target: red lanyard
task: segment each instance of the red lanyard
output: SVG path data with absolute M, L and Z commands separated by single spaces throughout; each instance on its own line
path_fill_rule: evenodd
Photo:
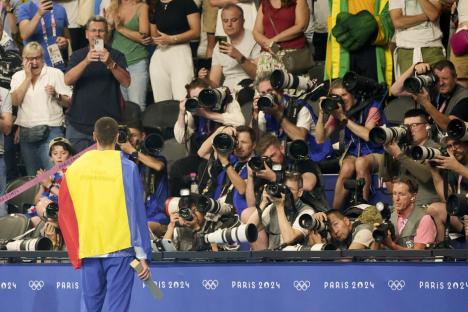
M 56 22 L 53 10 L 52 9 L 50 13 L 51 15 L 51 23 L 53 39 L 57 37 L 56 26 Z M 48 39 L 46 25 L 44 18 L 42 16 L 41 21 L 42 33 L 45 43 L 48 44 Z

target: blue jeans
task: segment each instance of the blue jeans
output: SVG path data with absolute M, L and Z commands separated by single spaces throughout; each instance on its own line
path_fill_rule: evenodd
M 0 155 L 0 196 L 3 195 L 6 187 L 6 168 L 4 159 L 4 155 Z M 1 203 L 0 206 L 0 217 L 5 216 L 7 213 L 7 207 L 5 203 Z
M 68 123 L 66 126 L 66 137 L 70 142 L 74 151 L 77 153 L 81 151 L 94 144 L 94 141 L 92 135 L 88 135 L 79 131 L 71 125 Z
M 31 143 L 26 142 L 22 136 L 22 132 L 20 128 L 20 142 L 21 154 L 26 168 L 27 176 L 35 176 L 38 169 L 49 169 L 53 166 L 49 156 L 49 149 L 48 145 L 51 140 L 55 138 L 64 136 L 64 132 L 63 127 L 49 127 L 49 133 L 47 138 L 37 142 Z
M 145 110 L 146 104 L 146 97 L 148 81 L 149 76 L 148 71 L 148 63 L 146 59 L 144 59 L 135 64 L 129 66 L 128 69 L 131 79 L 131 85 L 127 88 L 121 87 L 123 97 L 126 101 L 130 101 L 135 103 L 139 105 L 142 112 Z

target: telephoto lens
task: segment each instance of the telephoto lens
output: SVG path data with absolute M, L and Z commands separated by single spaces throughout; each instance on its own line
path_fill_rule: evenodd
M 421 161 L 434 159 L 437 155 L 438 156 L 442 155 L 442 152 L 438 149 L 429 147 L 419 146 L 414 146 L 411 150 L 410 152 L 412 159 Z
M 271 93 L 267 93 L 259 98 L 257 104 L 259 110 L 263 111 L 266 109 L 271 109 L 276 101 L 275 100 L 275 96 Z
M 458 140 L 464 142 L 468 141 L 468 122 L 458 119 L 453 119 L 448 123 L 447 128 L 447 134 L 450 139 Z
M 231 153 L 236 147 L 237 146 L 237 142 L 235 138 L 228 134 L 224 133 L 219 133 L 214 137 L 213 142 L 213 146 L 216 150 L 220 152 L 220 153 L 227 154 Z
M 307 160 L 308 158 L 309 151 L 307 143 L 303 140 L 293 140 L 295 141 L 288 142 L 287 145 L 287 154 L 290 159 L 298 161 L 301 160 Z
M 323 232 L 328 230 L 327 222 L 323 222 L 318 220 L 314 218 L 310 214 L 304 213 L 299 218 L 299 225 L 303 228 L 309 230 L 313 230 L 319 232 Z
M 193 113 L 197 112 L 196 111 L 196 109 L 200 108 L 200 104 L 197 97 L 190 97 L 192 98 L 188 98 L 185 103 L 185 107 L 186 111 Z
M 130 138 L 130 133 L 128 127 L 125 125 L 119 125 L 118 128 L 118 143 L 122 144 L 128 141 L 129 136 Z
M 193 217 L 191 211 L 191 205 L 190 190 L 188 189 L 181 189 L 180 194 L 181 195 L 180 199 L 178 203 L 178 210 L 179 216 L 183 219 L 187 221 L 192 221 Z
M 155 155 L 155 154 L 159 154 L 162 149 L 164 145 L 164 139 L 161 134 L 156 133 L 152 133 L 147 135 L 143 141 L 141 146 L 143 151 L 147 152 L 147 153 Z
M 337 95 L 331 95 L 322 100 L 321 105 L 321 107 L 324 113 L 330 114 L 333 111 L 339 108 L 338 104 L 344 105 L 343 104 L 341 97 Z
M 385 240 L 387 236 L 388 230 L 389 232 L 389 227 L 387 223 L 381 223 L 383 224 L 379 224 L 373 231 L 372 235 L 376 243 L 383 243 Z
M 306 77 L 293 75 L 284 70 L 277 69 L 272 72 L 270 78 L 270 82 L 273 88 L 277 90 L 287 89 L 308 90 L 312 89 L 317 85 L 316 80 L 312 80 Z
M 413 94 L 417 94 L 421 92 L 423 87 L 424 88 L 428 89 L 431 87 L 436 83 L 436 78 L 434 75 L 430 74 L 425 74 L 427 75 L 421 75 L 409 77 L 404 80 L 403 85 L 404 90 L 408 92 Z
M 403 126 L 391 127 L 390 128 L 384 127 L 375 127 L 370 130 L 369 135 L 369 141 L 376 145 L 383 145 L 387 144 L 391 142 L 396 142 L 396 143 L 400 142 L 404 138 L 408 138 L 410 132 L 408 131 L 407 127 L 402 125 Z
M 53 246 L 52 242 L 49 238 L 45 237 L 38 237 L 36 238 L 28 239 L 24 239 L 9 241 L 4 241 L 0 242 L 0 250 L 21 251 L 33 251 L 48 250 L 52 250 Z
M 208 88 L 204 89 L 199 93 L 198 98 L 199 101 L 202 106 L 208 108 L 212 110 L 219 110 L 219 109 L 226 98 L 226 96 L 230 94 L 229 88 L 225 87 L 221 87 L 214 89 Z
M 258 236 L 258 232 L 257 227 L 253 224 L 242 224 L 238 226 L 230 228 L 220 229 L 217 230 L 204 236 L 204 241 L 209 244 L 226 244 L 230 245 L 244 243 L 251 243 L 256 241 Z
M 204 214 L 211 212 L 211 213 L 215 213 L 219 212 L 221 208 L 221 204 L 216 200 L 204 195 L 200 195 L 197 202 L 197 210 Z

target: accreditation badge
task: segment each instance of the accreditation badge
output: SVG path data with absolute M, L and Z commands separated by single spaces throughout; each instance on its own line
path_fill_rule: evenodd
M 51 61 L 54 66 L 61 64 L 64 64 L 64 61 L 61 54 L 60 49 L 56 43 L 53 44 L 49 45 L 48 44 L 47 48 Z

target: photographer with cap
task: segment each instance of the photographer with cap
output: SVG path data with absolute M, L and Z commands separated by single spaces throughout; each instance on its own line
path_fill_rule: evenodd
M 261 168 L 253 168 L 249 166 L 246 198 L 249 207 L 254 207 L 260 202 L 263 186 L 267 183 L 273 183 L 277 180 L 275 173 L 272 169 L 273 165 L 282 165 L 283 168 L 293 167 L 301 175 L 303 192 L 302 190 L 301 200 L 316 211 L 327 211 L 329 208 L 325 195 L 323 178 L 320 169 L 316 163 L 310 159 L 292 160 L 292 154 L 288 158 L 285 154 L 285 148 L 276 136 L 270 134 L 266 134 L 259 139 L 256 148 L 256 154 L 261 157 L 262 163 Z M 250 212 L 245 214 L 255 213 L 254 208 L 248 208 Z M 241 219 L 245 222 L 247 220 Z
M 437 227 L 437 239 L 440 243 L 444 239 L 447 217 L 447 204 L 446 206 L 447 196 L 454 194 L 466 194 L 468 191 L 468 141 L 464 141 L 448 138 L 444 140 L 447 151 L 447 155 L 440 155 L 431 160 L 432 164 L 431 171 L 434 185 L 440 198 L 439 202 L 431 204 L 428 208 L 428 213 L 433 217 Z M 464 216 L 451 215 L 450 220 L 450 225 L 453 231 L 465 235 L 463 223 L 459 219 Z M 444 192 L 444 187 L 443 170 L 447 175 L 448 191 L 446 195 Z
M 391 193 L 391 181 L 394 177 L 405 176 L 409 176 L 415 179 L 419 185 L 417 194 L 415 204 L 419 206 L 424 206 L 440 200 L 433 183 L 430 167 L 427 163 L 412 159 L 411 152 L 416 146 L 440 149 L 440 145 L 434 142 L 431 138 L 431 128 L 428 115 L 423 109 L 412 109 L 405 112 L 403 123 L 407 132 L 407 136 L 400 139 L 400 142 L 392 141 L 384 145 L 385 153 L 385 158 L 381 171 L 384 180 L 388 180 L 387 187 Z
M 296 172 L 287 172 L 285 175 L 283 188 L 279 194 L 272 194 L 266 187 L 262 194 L 262 198 L 256 210 L 250 216 L 247 223 L 252 223 L 256 225 L 259 231 L 257 241 L 251 244 L 252 250 L 262 250 L 267 249 L 271 250 L 280 249 L 288 245 L 303 242 L 310 232 L 299 225 L 299 218 L 304 214 L 314 215 L 314 210 L 300 199 L 303 192 L 303 183 L 301 175 Z
M 344 145 L 344 151 L 340 159 L 340 166 L 341 166 L 336 184 L 332 208 L 335 209 L 343 209 L 348 192 L 344 186 L 344 181 L 356 174 L 356 179 L 365 178 L 365 184 L 363 192 L 363 196 L 365 200 L 369 200 L 371 181 L 371 174 L 377 171 L 383 159 L 383 147 L 375 145 L 369 141 L 369 133 L 372 128 L 385 124 L 385 117 L 379 102 L 371 98 L 369 104 L 348 118 L 348 113 L 366 100 L 347 90 L 343 79 L 337 79 L 330 85 L 330 97 L 326 98 L 322 97 L 320 101 L 320 110 L 315 132 L 317 143 L 323 143 L 334 131 L 344 129 L 344 137 L 340 143 Z M 324 112 L 323 105 L 323 101 L 330 101 L 335 103 L 329 112 Z
M 247 206 L 245 195 L 247 182 L 247 163 L 253 155 L 256 142 L 256 137 L 252 128 L 245 126 L 240 126 L 235 128 L 229 127 L 220 127 L 203 143 L 198 152 L 199 156 L 208 160 L 212 159 L 212 152 L 217 157 L 217 161 L 208 163 L 210 176 L 209 182 L 206 187 L 204 194 L 209 194 L 213 199 L 218 200 L 222 203 L 230 204 L 234 206 L 239 216 L 241 216 L 243 211 Z M 224 150 L 217 148 L 215 140 L 221 134 L 226 134 L 225 138 L 232 143 L 232 149 Z
M 167 225 L 169 220 L 164 212 L 164 204 L 168 196 L 168 185 L 167 162 L 164 156 L 160 155 L 159 151 L 162 147 L 164 141 L 162 136 L 158 134 L 147 134 L 144 130 L 140 120 L 128 121 L 126 126 L 128 131 L 123 130 L 126 134 L 126 140 L 122 142 L 118 142 L 120 149 L 126 154 L 129 159 L 133 161 L 138 165 L 140 174 L 141 181 L 143 182 L 146 213 L 148 224 L 152 232 L 156 234 L 161 234 L 162 230 L 161 225 Z
M 181 144 L 186 144 L 190 154 L 196 154 L 198 149 L 205 139 L 209 136 L 221 125 L 234 127 L 244 125 L 245 120 L 238 102 L 229 94 L 222 111 L 216 112 L 204 107 L 197 107 L 192 113 L 186 109 L 186 104 L 189 98 L 197 98 L 202 90 L 211 88 L 208 82 L 200 78 L 196 78 L 186 85 L 187 93 L 187 97 L 180 101 L 178 118 L 174 126 L 174 136 L 177 142 Z
M 436 227 L 430 215 L 426 213 L 425 209 L 416 205 L 415 203 L 418 190 L 418 186 L 411 178 L 401 177 L 393 180 L 393 189 L 392 193 L 393 209 L 390 218 L 395 230 L 395 240 L 392 240 L 392 236 L 388 233 L 383 242 L 386 247 L 393 250 L 408 250 L 413 249 L 418 250 L 422 250 L 436 241 L 436 236 L 437 232 Z
M 457 74 L 453 63 L 447 60 L 443 60 L 434 64 L 432 67 L 426 63 L 418 63 L 413 65 L 395 81 L 391 88 L 391 93 L 395 96 L 412 96 L 416 103 L 424 108 L 438 127 L 440 132 L 445 132 L 448 124 L 450 120 L 457 118 L 468 121 L 468 110 L 466 110 L 468 103 L 468 90 L 461 85 L 457 83 Z M 421 75 L 430 76 L 423 78 L 432 82 L 423 84 L 418 93 L 411 93 L 405 89 L 404 85 L 405 81 L 413 75 L 419 76 Z M 443 136 L 439 134 L 439 139 Z

